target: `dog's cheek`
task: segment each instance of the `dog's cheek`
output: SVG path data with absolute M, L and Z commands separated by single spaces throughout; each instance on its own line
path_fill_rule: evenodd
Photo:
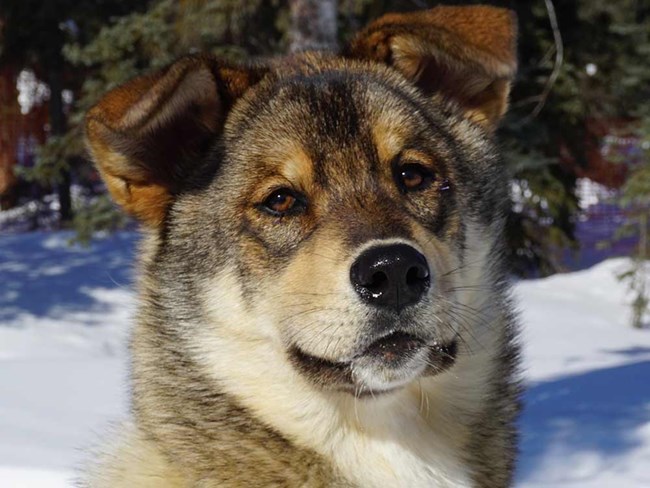
M 208 335 L 212 334 L 221 339 L 247 343 L 260 340 L 277 339 L 278 335 L 276 330 L 265 320 L 260 320 L 260 315 L 255 313 L 246 297 L 245 284 L 238 269 L 234 266 L 225 267 L 216 275 L 204 280 L 201 292 L 202 305 L 208 318 L 206 326 L 209 330 Z
M 464 251 L 455 239 L 448 239 L 443 235 L 433 234 L 429 228 L 418 223 L 412 223 L 412 233 L 414 240 L 422 250 L 429 264 L 432 279 L 429 305 L 420 311 L 419 320 L 428 327 L 434 327 L 436 335 L 443 340 L 451 340 L 461 329 L 466 328 L 467 316 L 464 310 L 459 311 L 457 304 L 459 293 L 467 285 L 463 279 L 464 266 L 468 263 L 463 259 Z
M 455 270 L 460 264 L 459 255 L 449 242 L 445 237 L 434 234 L 431 230 L 417 222 L 411 223 L 411 232 L 414 240 L 421 249 L 426 258 L 430 268 L 432 277 L 432 285 L 434 293 L 443 293 L 452 287 L 454 282 L 453 276 Z
M 361 315 L 349 279 L 349 258 L 338 234 L 332 231 L 321 230 L 294 254 L 282 272 L 264 287 L 264 301 L 267 305 L 287 342 L 299 346 L 308 353 L 329 359 L 336 360 L 351 351 L 360 332 Z

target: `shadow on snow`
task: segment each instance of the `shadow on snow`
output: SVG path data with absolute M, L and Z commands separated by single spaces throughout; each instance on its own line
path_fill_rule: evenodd
M 565 453 L 569 456 L 584 453 L 595 454 L 606 462 L 615 460 L 641 444 L 642 440 L 637 437 L 639 428 L 650 422 L 650 361 L 646 360 L 630 364 L 582 373 L 532 385 L 525 394 L 525 408 L 520 422 L 521 430 L 521 454 L 517 477 L 520 482 L 535 478 L 541 479 L 545 478 L 544 463 L 547 454 Z M 629 351 L 632 358 L 636 351 Z
M 131 282 L 135 237 L 133 233 L 118 233 L 107 238 L 94 241 L 89 248 L 67 245 L 72 233 L 55 233 L 36 232 L 27 234 L 4 236 L 0 238 L 0 323 L 10 321 L 26 313 L 39 317 L 55 316 L 63 312 L 91 310 L 101 312 L 103 304 L 91 296 L 89 290 L 102 289 L 129 288 Z

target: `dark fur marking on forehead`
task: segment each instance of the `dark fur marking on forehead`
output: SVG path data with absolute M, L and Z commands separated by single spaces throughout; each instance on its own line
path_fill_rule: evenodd
M 314 73 L 296 73 L 285 76 L 271 75 L 269 79 L 269 84 L 261 89 L 252 100 L 251 104 L 244 109 L 245 117 L 239 117 L 237 123 L 232 125 L 233 133 L 240 134 L 245 132 L 254 124 L 258 114 L 263 106 L 288 88 L 298 90 L 308 87 L 312 87 L 312 92 L 319 96 L 326 95 L 326 88 L 333 86 L 339 86 L 336 91 L 341 95 L 341 88 L 345 89 L 350 105 L 355 105 L 355 110 L 359 108 L 354 104 L 358 99 L 353 95 L 354 88 L 360 92 L 374 85 L 394 95 L 400 100 L 408 103 L 409 107 L 419 112 L 431 126 L 442 131 L 441 126 L 424 114 L 413 95 L 404 90 L 393 82 L 372 71 L 349 71 L 330 69 L 330 70 Z M 329 103 L 324 98 L 322 102 Z
M 367 166 L 358 168 L 359 173 L 377 174 L 377 148 L 370 129 L 371 122 L 365 114 L 367 99 L 363 94 L 376 92 L 380 95 L 384 90 L 402 104 L 405 113 L 412 113 L 414 124 L 403 145 L 437 154 L 436 147 L 443 148 L 446 156 L 442 162 L 448 162 L 458 186 L 467 187 L 472 192 L 481 191 L 482 186 L 495 173 L 485 166 L 479 173 L 471 167 L 484 162 L 466 159 L 476 157 L 483 158 L 483 151 L 473 155 L 468 154 L 467 149 L 452 133 L 451 128 L 461 122 L 460 115 L 446 104 L 438 104 L 397 83 L 391 78 L 371 69 L 350 71 L 333 69 L 317 72 L 312 68 L 305 73 L 271 74 L 267 81 L 246 105 L 233 125 L 230 134 L 237 136 L 249 130 L 254 131 L 256 122 L 270 100 L 277 96 L 288 97 L 287 101 L 304 104 L 300 125 L 293 129 L 296 138 L 313 161 L 315 183 L 323 188 L 328 188 L 332 174 L 338 176 L 350 170 L 350 161 L 336 161 L 335 153 L 341 154 L 341 150 L 354 148 Z M 493 192 L 487 191 L 485 198 L 446 202 L 449 209 L 455 203 L 467 203 L 469 212 L 481 216 L 481 221 L 490 222 L 494 217 Z M 443 232 L 448 212 L 441 212 L 440 217 L 433 226 L 437 232 Z M 489 143 L 485 148 L 485 157 L 488 164 L 492 159 Z M 351 182 L 355 188 L 362 189 L 361 180 Z M 234 145 L 238 141 L 233 138 L 228 142 Z
M 318 77 L 301 86 L 304 95 L 310 110 L 310 115 L 318 117 L 317 121 L 319 125 L 320 132 L 328 137 L 340 140 L 352 139 L 357 136 L 359 129 L 359 116 L 354 102 L 353 87 L 343 79 L 332 79 L 323 84 Z
M 330 81 L 321 89 L 319 79 L 315 79 L 310 83 L 300 87 L 300 95 L 305 98 L 309 112 L 313 117 L 311 123 L 312 127 L 307 129 L 310 133 L 304 135 L 308 139 L 302 141 L 304 148 L 309 155 L 314 165 L 315 182 L 323 188 L 328 186 L 327 172 L 325 168 L 334 153 L 339 149 L 360 138 L 360 117 L 354 101 L 353 88 L 343 80 L 336 80 Z M 309 139 L 311 135 L 314 139 Z

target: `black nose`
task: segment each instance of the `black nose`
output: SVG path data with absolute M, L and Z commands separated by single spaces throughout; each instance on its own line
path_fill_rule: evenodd
M 422 298 L 430 283 L 430 273 L 426 258 L 414 248 L 405 244 L 391 245 L 371 248 L 362 253 L 351 267 L 350 278 L 355 289 L 362 299 L 371 305 L 390 309 L 399 312 L 405 307 L 416 303 Z

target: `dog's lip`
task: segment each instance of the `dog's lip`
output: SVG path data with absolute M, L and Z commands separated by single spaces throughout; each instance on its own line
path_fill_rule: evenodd
M 426 341 L 410 333 L 398 330 L 389 333 L 375 340 L 366 347 L 358 357 L 375 357 L 381 359 L 387 363 L 395 362 L 421 349 L 427 345 Z
M 422 376 L 434 376 L 445 371 L 455 364 L 458 352 L 458 337 L 454 337 L 451 341 L 443 342 L 436 340 L 426 340 L 403 331 L 393 331 L 373 341 L 358 354 L 348 360 L 340 361 L 334 361 L 309 354 L 296 345 L 292 345 L 289 350 L 295 365 L 317 383 L 326 386 L 345 389 L 358 393 L 354 387 L 355 382 L 352 371 L 355 362 L 380 359 L 385 365 L 393 365 L 397 367 L 406 359 L 411 358 L 420 351 L 427 351 L 427 366 Z
M 426 341 L 412 334 L 402 331 L 393 331 L 376 339 L 348 360 L 338 361 L 334 361 L 309 354 L 296 345 L 292 347 L 294 354 L 298 356 L 301 360 L 306 361 L 314 365 L 321 365 L 325 367 L 345 368 L 351 366 L 355 361 L 365 357 L 375 357 L 380 358 L 389 363 L 397 360 L 429 345 L 437 346 L 437 341 L 430 344 Z
M 458 335 L 454 339 L 449 342 L 443 343 L 436 341 L 428 345 L 429 351 L 429 356 L 427 362 L 426 376 L 434 376 L 450 368 L 455 364 L 458 354 Z
M 309 364 L 316 367 L 322 366 L 323 367 L 330 368 L 343 369 L 347 368 L 351 365 L 351 361 L 332 361 L 324 358 L 309 354 L 296 345 L 291 346 L 291 354 L 301 361 Z

